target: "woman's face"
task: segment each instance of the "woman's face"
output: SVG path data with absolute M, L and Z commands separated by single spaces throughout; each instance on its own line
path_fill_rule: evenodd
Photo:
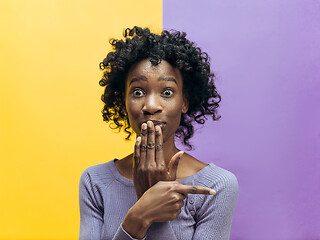
M 135 64 L 129 70 L 126 81 L 125 100 L 125 104 L 131 126 L 138 136 L 141 132 L 141 125 L 149 120 L 153 121 L 154 125 L 158 125 L 162 128 L 163 140 L 165 142 L 169 139 L 174 138 L 174 134 L 178 128 L 180 123 L 181 113 L 186 113 L 188 109 L 188 101 L 183 95 L 183 82 L 181 74 L 179 70 L 173 67 L 167 62 L 163 60 L 156 66 L 152 65 L 149 59 L 145 59 Z

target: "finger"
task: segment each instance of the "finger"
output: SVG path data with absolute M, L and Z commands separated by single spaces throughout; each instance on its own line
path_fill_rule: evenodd
M 155 125 L 155 157 L 156 165 L 161 169 L 166 167 L 166 164 L 164 159 L 163 148 L 163 139 L 162 134 L 161 127 L 157 125 L 156 127 Z
M 176 192 L 176 195 L 177 193 L 179 197 L 179 201 L 177 202 L 179 202 L 183 205 L 185 203 L 182 201 L 186 198 L 187 194 Z
M 213 189 L 206 187 L 200 186 L 186 185 L 180 184 L 175 186 L 175 190 L 180 193 L 189 194 L 198 194 L 215 195 L 216 193 L 217 192 Z
M 147 124 L 148 135 L 147 136 L 147 149 L 146 162 L 146 166 L 149 168 L 147 169 L 154 168 L 156 163 L 155 162 L 155 132 L 154 125 L 152 121 L 148 121 Z
M 140 148 L 141 138 L 139 135 L 136 140 L 136 142 L 134 148 L 134 166 L 136 169 L 139 164 L 140 160 Z
M 180 206 L 179 205 L 180 210 L 184 205 L 184 201 L 182 200 L 178 202 Z M 183 197 L 183 199 L 184 199 L 184 198 Z
M 181 208 L 177 209 L 176 212 L 177 216 L 179 216 L 181 212 Z
M 179 162 L 181 158 L 184 153 L 183 151 L 180 151 L 174 155 L 171 159 L 168 166 L 168 171 L 170 175 L 172 178 L 172 180 L 176 180 L 176 175 Z
M 143 123 L 141 127 L 141 135 L 140 152 L 140 166 L 146 167 L 145 166 L 146 159 L 147 145 L 147 124 L 145 123 Z

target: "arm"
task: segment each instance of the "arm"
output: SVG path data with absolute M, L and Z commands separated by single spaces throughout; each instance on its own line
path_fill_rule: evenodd
M 215 190 L 206 187 L 185 185 L 175 181 L 159 181 L 159 182 L 147 190 L 129 211 L 127 216 L 130 217 L 131 213 L 136 218 L 138 223 L 145 218 L 145 225 L 141 228 L 130 225 L 131 224 L 126 225 L 126 219 L 123 227 L 131 234 L 129 235 L 140 238 L 146 234 L 147 240 L 156 239 L 176 240 L 177 239 L 169 221 L 174 220 L 181 212 L 181 208 L 184 204 L 184 199 L 187 194 L 200 194 L 215 195 Z
M 87 240 L 94 239 L 100 239 L 101 230 L 103 225 L 103 210 L 99 206 L 91 184 L 91 180 L 89 175 L 87 171 L 84 171 L 80 177 L 79 190 L 79 196 L 80 218 L 80 228 L 79 239 L 82 240 L 89 239 Z
M 216 185 L 215 189 L 217 192 L 216 196 L 205 196 L 202 205 L 198 211 L 195 217 L 196 221 L 196 229 L 194 234 L 193 239 L 206 239 L 225 240 L 229 239 L 233 215 L 235 208 L 238 196 L 238 183 L 236 177 L 232 173 L 228 173 L 228 176 L 221 178 L 221 182 Z
M 104 212 L 102 204 L 102 200 L 97 191 L 94 190 L 90 176 L 89 172 L 86 169 L 80 177 L 79 190 L 79 196 L 80 218 L 80 225 L 79 240 L 95 240 L 104 239 L 102 235 L 104 222 L 103 218 Z M 120 225 L 116 233 L 113 238 L 113 240 L 130 240 L 134 239 L 125 231 L 121 225 Z
M 144 236 L 143 240 L 144 239 L 150 240 L 155 239 L 177 240 L 177 239 L 173 230 L 169 222 L 168 221 L 164 222 L 155 222 L 151 223 L 147 221 L 144 221 L 142 217 L 137 217 L 142 215 L 137 212 L 136 214 L 134 208 L 131 209 L 130 209 L 127 215 L 122 224 L 123 230 L 126 229 L 129 236 L 131 236 L 129 232 L 138 239 L 140 239 Z

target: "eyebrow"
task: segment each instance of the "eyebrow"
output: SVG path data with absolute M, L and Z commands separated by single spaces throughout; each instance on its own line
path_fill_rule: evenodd
M 131 80 L 129 84 L 129 87 L 133 82 L 142 81 L 147 81 L 147 78 L 144 76 L 138 76 L 140 77 L 136 77 L 132 79 Z M 176 83 L 178 85 L 176 80 L 174 78 L 170 77 L 163 77 L 161 76 L 157 79 L 160 81 L 170 81 Z
M 178 85 L 176 80 L 174 78 L 170 77 L 162 77 L 160 76 L 158 80 L 161 81 L 171 81 L 177 84 Z
M 140 77 L 136 77 L 131 80 L 129 84 L 129 87 L 133 82 L 142 81 L 147 81 L 147 78 L 144 76 L 138 76 Z

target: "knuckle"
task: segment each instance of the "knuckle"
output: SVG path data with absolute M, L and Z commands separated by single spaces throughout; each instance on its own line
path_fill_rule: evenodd
M 159 144 L 155 146 L 156 151 L 158 151 L 158 152 L 163 150 L 163 149 L 162 145 Z
M 173 220 L 179 216 L 181 212 L 181 209 L 179 209 L 175 211 L 173 215 L 173 219 L 171 220 Z
M 180 203 L 178 201 L 176 204 L 175 202 L 174 208 L 178 210 L 181 208 Z
M 173 191 L 177 191 L 177 190 L 181 184 L 179 182 L 175 181 L 173 181 L 171 185 L 171 187 Z
M 150 149 L 154 149 L 155 146 L 154 142 L 150 142 L 147 144 L 147 148 Z
M 176 181 L 172 181 L 170 184 L 170 187 L 174 189 L 178 186 L 177 185 Z
M 176 188 L 175 184 L 174 183 L 170 183 L 168 186 L 168 190 L 174 192 Z
M 142 174 L 143 173 L 147 172 L 147 170 L 145 166 L 140 166 L 139 170 Z
M 159 171 L 166 171 L 167 170 L 165 164 L 161 162 L 162 163 L 157 164 L 157 169 L 158 167 Z
M 192 186 L 191 188 L 191 192 L 194 193 L 196 193 L 198 189 L 196 186 Z
M 156 175 L 161 176 L 163 175 L 163 171 L 160 170 L 162 169 L 156 168 L 154 172 L 155 172 Z
M 146 152 L 147 150 L 147 146 L 144 144 L 141 145 L 141 150 L 142 152 Z
M 175 193 L 172 197 L 173 200 L 175 201 L 179 201 L 180 199 Z
M 143 130 L 142 129 L 141 134 L 144 138 L 145 137 L 147 136 L 147 132 Z

